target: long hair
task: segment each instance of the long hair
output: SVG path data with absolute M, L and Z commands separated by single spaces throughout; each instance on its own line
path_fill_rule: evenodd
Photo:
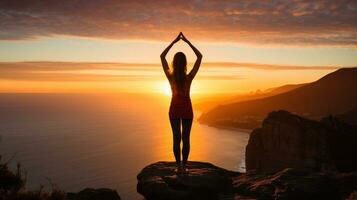
M 180 89 L 182 89 L 184 85 L 186 78 L 187 66 L 187 62 L 185 54 L 182 52 L 177 52 L 174 56 L 172 64 L 173 69 L 173 73 L 174 81 L 175 85 Z

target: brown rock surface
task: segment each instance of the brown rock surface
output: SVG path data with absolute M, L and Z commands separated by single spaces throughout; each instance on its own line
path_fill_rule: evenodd
M 226 194 L 232 194 L 232 176 L 237 176 L 241 173 L 226 170 L 215 166 L 209 163 L 199 162 L 189 162 L 187 166 L 189 170 L 187 174 L 182 175 L 178 175 L 175 173 L 176 165 L 174 162 L 157 162 L 144 168 L 137 177 L 138 180 L 137 191 L 149 200 L 176 200 L 207 199 L 218 199 Z
M 351 155 L 357 155 L 357 130 L 355 126 L 345 124 L 332 117 L 324 118 L 322 122 L 310 120 L 303 118 L 285 111 L 278 111 L 270 113 L 263 123 L 261 128 L 255 129 L 251 134 L 246 150 L 246 170 L 255 170 L 259 172 L 272 173 L 288 168 L 305 169 L 317 171 L 324 170 L 336 170 L 344 172 L 357 171 L 357 163 L 356 156 Z
M 252 171 L 233 178 L 233 182 L 236 193 L 238 197 L 242 195 L 256 199 L 273 200 L 314 200 L 318 199 L 331 200 L 344 200 L 349 197 L 351 193 L 357 189 L 357 172 L 349 173 L 325 172 L 314 172 L 303 170 L 299 170 L 288 168 L 274 174 L 266 175 L 258 173 Z
M 321 199 L 328 200 L 344 200 L 350 196 L 353 191 L 357 191 L 357 172 L 350 173 L 328 172 L 316 172 L 304 170 L 300 170 L 288 168 L 273 174 L 262 174 L 255 171 L 251 171 L 243 174 L 226 170 L 215 166 L 209 163 L 193 162 L 189 162 L 189 172 L 187 175 L 177 176 L 174 171 L 175 167 L 175 162 L 158 162 L 145 167 L 138 176 L 137 190 L 141 194 L 148 200 L 228 200 L 251 200 L 255 199 L 264 200 L 311 200 Z

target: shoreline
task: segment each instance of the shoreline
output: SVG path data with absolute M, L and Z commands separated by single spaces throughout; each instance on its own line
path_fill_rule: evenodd
M 249 134 L 255 129 L 247 129 L 234 127 L 226 126 L 222 126 L 212 125 L 204 123 L 202 123 L 197 120 L 197 121 L 199 124 L 208 126 L 214 128 L 227 130 L 236 131 L 243 132 Z
M 197 113 L 197 118 L 193 120 L 201 125 L 204 125 L 215 128 L 220 129 L 235 131 L 243 132 L 249 134 L 253 131 L 253 129 L 249 129 L 233 127 L 229 126 L 222 126 L 212 125 L 205 123 L 200 122 L 199 119 L 202 116 L 203 112 L 199 110 L 194 110 L 195 113 Z

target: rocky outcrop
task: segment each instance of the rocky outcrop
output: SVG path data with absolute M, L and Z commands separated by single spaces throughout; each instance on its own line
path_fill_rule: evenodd
M 303 118 L 285 111 L 277 111 L 271 112 L 263 122 L 261 128 L 256 129 L 251 133 L 248 144 L 246 148 L 246 169 L 266 173 L 272 173 L 277 172 L 286 168 L 291 168 L 318 171 L 326 171 L 337 170 L 343 172 L 357 171 L 357 158 L 352 155 L 357 155 L 357 127 L 343 123 L 337 119 L 332 117 L 328 117 L 319 122 Z
M 353 191 L 357 191 L 357 172 L 351 173 L 323 172 L 315 172 L 288 168 L 274 174 L 265 175 L 255 171 L 251 171 L 247 173 L 239 173 L 230 171 L 220 168 L 208 163 L 196 162 L 190 162 L 188 166 L 189 170 L 187 174 L 183 175 L 175 175 L 175 162 L 157 162 L 144 168 L 137 177 L 138 181 L 137 187 L 137 191 L 141 194 L 148 200 L 203 200 L 239 200 L 243 199 L 284 200 L 317 199 L 332 200 L 344 200 L 352 195 Z
M 250 197 L 251 199 L 278 200 L 313 200 L 317 199 L 330 200 L 344 200 L 350 196 L 353 191 L 357 190 L 357 172 L 349 173 L 327 172 L 315 172 L 288 168 L 274 174 L 268 175 L 264 175 L 254 172 L 249 172 L 233 178 L 233 184 L 236 192 L 235 195 L 236 199 L 240 199 L 239 197 L 245 198 Z
M 86 188 L 77 193 L 67 193 L 67 199 L 70 200 L 119 200 L 121 199 L 116 190 L 114 190 L 106 188 L 92 189 L 94 188 Z
M 240 175 L 240 173 L 226 170 L 215 166 L 209 163 L 197 162 L 189 162 L 187 166 L 189 170 L 187 174 L 177 175 L 175 171 L 177 165 L 173 162 L 157 162 L 144 168 L 137 177 L 138 181 L 137 187 L 137 191 L 141 194 L 148 200 L 175 200 L 208 199 L 206 200 L 214 199 L 218 199 L 226 194 L 232 194 L 233 192 L 232 177 Z

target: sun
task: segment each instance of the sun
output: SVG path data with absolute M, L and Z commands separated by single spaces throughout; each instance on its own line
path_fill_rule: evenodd
M 171 96 L 171 90 L 170 85 L 166 83 L 165 85 L 164 83 L 163 89 L 163 93 L 167 96 Z
M 171 96 L 171 89 L 169 83 L 166 81 L 158 81 L 156 87 L 158 92 L 164 94 L 166 96 Z
M 160 82 L 162 81 L 158 82 L 157 86 L 157 90 L 161 93 L 162 93 L 166 96 L 171 96 L 172 94 L 170 84 L 166 81 Z M 191 94 L 195 94 L 198 93 L 199 90 L 196 84 L 191 86 L 191 90 L 190 92 Z

